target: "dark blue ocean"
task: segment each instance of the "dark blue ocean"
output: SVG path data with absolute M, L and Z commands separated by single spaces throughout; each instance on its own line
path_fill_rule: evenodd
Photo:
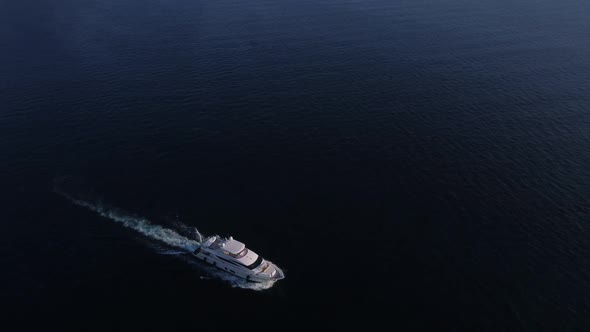
M 331 328 L 384 326 L 392 331 L 590 331 L 590 2 L 586 0 L 118 0 L 21 0 L 0 2 L 0 293 L 3 321 L 28 329 L 207 331 L 240 328 L 271 330 L 313 329 L 319 321 Z M 203 234 L 231 235 L 285 270 L 286 278 L 265 289 L 251 289 L 192 261 L 182 246 L 196 239 L 196 229 Z

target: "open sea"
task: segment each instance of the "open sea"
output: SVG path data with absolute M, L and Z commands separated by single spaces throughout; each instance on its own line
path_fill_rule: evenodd
M 590 0 L 109 0 L 8 0 L 0 2 L 0 288 L 2 324 L 24 330 L 149 330 L 168 331 L 285 330 L 312 331 L 320 324 L 336 331 L 353 327 L 365 332 L 379 326 L 391 331 L 590 331 Z M 273 284 L 254 286 L 196 262 L 188 254 L 201 235 L 231 235 L 285 270 L 286 278 Z

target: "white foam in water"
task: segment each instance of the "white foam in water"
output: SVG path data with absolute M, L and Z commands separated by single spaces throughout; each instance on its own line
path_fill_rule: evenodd
M 183 250 L 159 250 L 160 254 L 171 255 L 185 255 L 190 253 L 200 245 L 203 238 L 202 234 L 195 228 L 179 223 L 177 226 L 194 233 L 195 239 L 191 239 L 180 234 L 173 230 L 152 223 L 146 219 L 128 214 L 122 211 L 104 204 L 99 201 L 93 202 L 75 198 L 56 187 L 54 191 L 68 199 L 77 205 L 87 208 L 106 218 L 119 223 L 126 227 L 134 230 L 149 238 L 162 242 L 168 245 Z M 197 262 L 187 257 L 186 261 L 215 278 L 223 280 L 234 287 L 255 290 L 263 290 L 271 288 L 275 282 L 255 283 L 248 282 L 243 279 L 227 273 L 218 269 Z
M 171 246 L 189 251 L 193 250 L 201 244 L 198 241 L 187 238 L 170 229 L 165 228 L 158 225 L 153 224 L 147 220 L 142 218 L 129 215 L 126 214 L 113 208 L 107 207 L 98 202 L 95 204 L 85 201 L 76 199 L 66 194 L 62 194 L 76 204 L 87 208 L 106 218 L 110 219 L 136 231 L 148 237 L 165 243 Z
M 186 254 L 186 251 L 168 250 L 162 250 L 157 252 L 159 253 L 157 254 L 166 255 L 179 255 Z

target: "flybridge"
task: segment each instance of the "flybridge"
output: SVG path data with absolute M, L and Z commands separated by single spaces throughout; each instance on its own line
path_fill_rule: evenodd
M 222 248 L 227 252 L 233 255 L 238 255 L 247 251 L 245 244 L 236 240 L 234 240 L 231 236 L 227 241 L 222 243 Z

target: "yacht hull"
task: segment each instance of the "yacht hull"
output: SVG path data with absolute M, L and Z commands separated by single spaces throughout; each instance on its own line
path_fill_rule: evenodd
M 283 272 L 275 265 L 269 262 L 272 266 L 277 271 L 274 277 L 265 277 L 253 274 L 251 270 L 243 266 L 217 256 L 204 250 L 197 249 L 191 254 L 199 260 L 210 265 L 244 279 L 248 282 L 257 283 L 269 282 L 279 280 L 284 278 Z

